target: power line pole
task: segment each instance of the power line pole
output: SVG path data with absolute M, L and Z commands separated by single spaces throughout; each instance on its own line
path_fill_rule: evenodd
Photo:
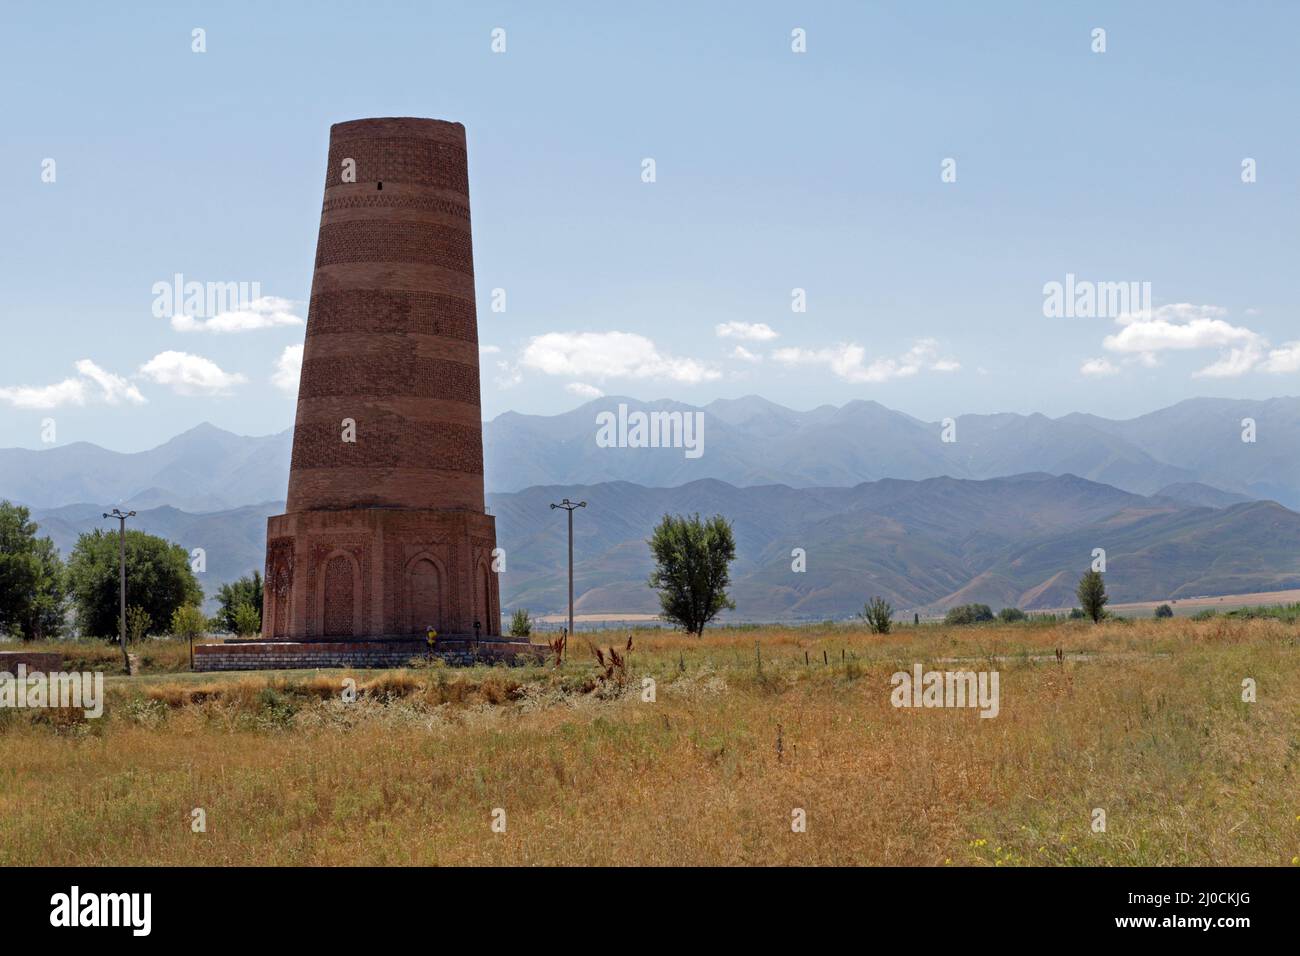
M 585 501 L 573 503 L 566 497 L 560 504 L 551 503 L 550 509 L 564 508 L 568 513 L 568 634 L 572 634 L 574 629 L 574 597 L 573 574 L 573 511 L 578 508 L 584 508 L 588 505 Z
M 126 673 L 130 676 L 131 670 L 127 647 L 126 612 L 126 576 L 125 553 L 125 522 L 127 518 L 136 516 L 136 512 L 132 511 L 123 513 L 115 507 L 112 512 L 102 514 L 105 519 L 112 517 L 118 519 L 120 524 L 120 639 Z

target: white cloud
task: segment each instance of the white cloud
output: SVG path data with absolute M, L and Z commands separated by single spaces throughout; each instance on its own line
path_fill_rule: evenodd
M 1150 310 L 1143 310 L 1133 313 L 1123 313 L 1116 318 L 1117 324 L 1126 325 L 1153 319 L 1160 319 L 1172 322 L 1190 322 L 1197 319 L 1216 319 L 1225 317 L 1228 313 L 1225 308 L 1209 304 L 1173 303 Z
M 813 350 L 798 348 L 784 348 L 775 350 L 772 354 L 773 360 L 788 365 L 821 364 L 828 366 L 833 373 L 844 380 L 857 383 L 880 383 L 913 376 L 922 371 L 951 372 L 960 369 L 960 364 L 953 359 L 937 359 L 938 341 L 928 338 L 917 341 L 904 355 L 897 358 L 879 358 L 867 363 L 865 349 L 855 343 L 844 343 L 835 347 Z
M 757 363 L 763 360 L 762 355 L 753 352 L 741 345 L 738 345 L 733 348 L 732 357 L 746 362 Z
M 652 340 L 635 333 L 613 332 L 549 333 L 531 338 L 521 353 L 520 366 L 548 374 L 601 381 L 613 378 L 660 379 L 686 384 L 695 384 L 720 378 L 722 373 L 706 363 L 661 352 Z
M 1300 341 L 1293 341 L 1271 350 L 1262 365 L 1264 371 L 1277 374 L 1284 374 L 1300 372 Z
M 124 377 L 108 372 L 89 359 L 82 359 L 75 363 L 76 370 L 83 376 L 92 380 L 101 390 L 101 400 L 108 404 L 117 404 L 124 400 L 134 404 L 143 404 L 146 400 L 137 387 Z
M 1226 310 L 1218 306 L 1179 303 L 1159 307 L 1150 311 L 1121 316 L 1115 321 L 1123 327 L 1118 333 L 1104 337 L 1102 346 L 1109 351 L 1131 355 L 1126 361 L 1136 361 L 1147 367 L 1159 365 L 1159 352 L 1218 349 L 1220 353 L 1217 359 L 1193 373 L 1193 377 L 1216 378 L 1236 378 L 1254 370 L 1282 374 L 1300 371 L 1300 342 L 1290 342 L 1272 350 L 1264 336 L 1246 327 L 1235 325 L 1225 319 Z
M 286 346 L 276 362 L 276 366 L 271 378 L 272 384 L 277 388 L 289 393 L 295 393 L 299 384 L 304 348 L 302 344 Z
M 303 325 L 304 320 L 292 313 L 294 302 L 278 297 L 264 296 L 253 300 L 237 310 L 220 313 L 206 320 L 181 313 L 171 316 L 171 327 L 180 332 L 206 332 L 218 334 L 243 332 L 281 326 Z
M 1195 318 L 1186 322 L 1173 321 L 1157 315 L 1146 319 L 1131 319 L 1118 334 L 1106 336 L 1102 344 L 1108 351 L 1135 353 L 1152 353 L 1167 350 L 1182 350 L 1247 346 L 1260 341 L 1260 336 L 1247 328 L 1236 326 L 1217 318 Z
M 45 386 L 12 386 L 0 387 L 0 400 L 7 402 L 14 407 L 28 409 L 51 409 L 67 405 L 84 405 L 86 401 L 86 389 L 84 380 L 70 378 L 56 384 Z
M 573 382 L 565 385 L 565 390 L 570 393 L 579 397 L 590 399 L 602 397 L 605 393 L 598 388 L 589 384 L 578 382 Z
M 1224 378 L 1238 377 L 1248 372 L 1256 366 L 1264 356 L 1264 351 L 1260 344 L 1253 343 L 1242 348 L 1233 348 L 1209 365 L 1193 373 L 1193 377 Z
M 1102 377 L 1114 375 L 1119 372 L 1119 368 L 1113 364 L 1108 359 L 1102 358 L 1096 358 L 1084 362 L 1080 369 L 1081 374 L 1088 376 Z
M 722 323 L 715 326 L 715 332 L 719 338 L 734 338 L 749 341 L 763 342 L 770 341 L 778 337 L 778 333 L 765 323 L 749 323 L 737 321 Z
M 115 405 L 125 401 L 134 404 L 143 404 L 146 400 L 137 387 L 124 377 L 108 372 L 89 359 L 81 359 L 74 364 L 79 377 L 71 377 L 49 386 L 16 386 L 0 387 L 0 399 L 16 408 L 35 409 L 50 409 L 71 405 L 82 406 L 92 401 Z
M 235 385 L 243 383 L 246 379 L 242 374 L 225 372 L 217 364 L 206 358 L 188 353 L 170 350 L 159 354 L 140 367 L 140 373 L 158 384 L 169 386 L 177 393 L 183 395 L 205 394 L 214 395 L 227 392 Z
M 521 383 L 523 379 L 522 373 L 518 366 L 512 366 L 510 362 L 504 360 L 500 360 L 496 363 L 499 373 L 496 379 L 498 387 L 505 389 L 511 388 Z
M 479 345 L 479 355 L 482 356 L 500 353 L 501 350 L 499 346 L 493 345 Z

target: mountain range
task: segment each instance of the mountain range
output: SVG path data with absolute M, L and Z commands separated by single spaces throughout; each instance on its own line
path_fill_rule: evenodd
M 737 487 L 709 478 L 674 488 L 650 488 L 621 481 L 579 486 L 543 486 L 487 497 L 507 559 L 501 580 L 503 608 L 526 607 L 536 613 L 559 612 L 566 604 L 566 524 L 548 505 L 564 495 L 589 502 L 575 517 L 575 587 L 579 614 L 656 613 L 658 603 L 645 584 L 652 567 L 646 538 L 663 513 L 723 513 L 734 526 L 738 553 L 732 571 L 737 617 L 756 620 L 803 620 L 850 616 L 870 597 L 885 596 L 896 608 L 931 613 L 969 601 L 1030 609 L 1071 606 L 1077 577 L 1090 566 L 1096 547 L 1106 551 L 1108 590 L 1116 603 L 1300 588 L 1300 515 L 1268 500 L 1209 507 L 1161 496 L 1140 496 L 1071 475 L 1030 474 L 981 481 L 946 478 L 911 481 L 888 479 L 847 488 Z M 206 591 L 263 565 L 265 517 L 283 511 L 283 501 L 198 515 L 167 507 L 142 510 L 133 525 L 207 554 L 207 571 L 200 577 Z M 98 506 L 35 510 L 32 516 L 65 554 L 82 531 L 105 526 Z M 806 571 L 794 571 L 795 549 L 802 549 Z
M 675 486 L 710 477 L 739 486 L 786 484 L 796 487 L 845 486 L 887 478 L 916 480 L 940 476 L 980 479 L 1035 472 L 1072 474 L 1142 495 L 1155 494 L 1172 485 L 1201 484 L 1248 498 L 1269 499 L 1300 509 L 1300 397 L 1262 400 L 1193 399 L 1126 421 L 1076 413 L 1053 419 L 1040 414 L 956 415 L 946 443 L 943 422 L 927 422 L 868 400 L 798 412 L 752 395 L 696 407 L 668 401 L 646 403 L 618 397 L 600 398 L 562 415 L 540 416 L 509 412 L 490 421 L 484 430 L 488 490 L 513 492 L 533 485 L 631 481 L 650 486 Z M 620 403 L 635 411 L 699 413 L 703 416 L 703 453 L 692 459 L 676 448 L 610 448 L 597 446 L 596 415 L 616 411 Z M 1243 419 L 1255 421 L 1255 442 L 1242 442 Z
M 925 422 L 869 401 L 797 412 L 756 397 L 716 401 L 702 407 L 612 397 L 554 417 L 506 413 L 484 425 L 488 499 L 508 561 L 502 584 L 503 607 L 554 613 L 565 606 L 565 527 L 548 505 L 564 496 L 590 502 L 575 520 L 577 610 L 581 613 L 655 613 L 658 605 L 645 583 L 651 569 L 646 537 L 663 513 L 721 513 L 733 521 L 739 546 L 732 576 L 739 617 L 760 620 L 836 617 L 853 613 L 871 596 L 882 595 L 898 608 L 930 612 L 968 601 L 1035 608 L 1070 606 L 1075 582 L 1097 547 L 1106 549 L 1108 589 L 1117 603 L 1300 587 L 1300 516 L 1287 507 L 1300 507 L 1300 398 L 1251 401 L 1196 399 L 1122 422 L 1088 415 L 963 415 L 948 423 Z M 125 455 L 82 442 L 44 450 L 0 449 L 0 497 L 23 503 L 64 553 L 114 505 L 140 512 L 132 525 L 206 553 L 205 592 L 262 565 L 266 516 L 283 512 L 292 432 L 249 439 L 204 424 L 148 451 Z M 622 404 L 630 411 L 698 414 L 703 423 L 702 455 L 689 457 L 682 448 L 609 448 L 596 442 L 597 416 Z M 1242 419 L 1253 419 L 1257 441 L 1242 442 Z M 804 549 L 807 571 L 792 571 L 793 550 Z
M 1300 397 L 1263 400 L 1192 399 L 1130 420 L 1114 420 L 1083 414 L 1060 416 L 1005 414 L 956 416 L 946 443 L 943 422 L 927 422 L 867 400 L 797 412 L 752 395 L 697 407 L 669 401 L 645 402 L 616 397 L 601 398 L 554 417 L 507 412 L 484 424 L 486 488 L 495 492 L 518 491 L 532 486 L 626 481 L 667 488 L 710 477 L 737 486 L 784 484 L 794 487 L 853 486 L 865 481 L 943 477 L 980 479 L 1027 473 L 1072 474 L 1145 496 L 1198 484 L 1240 499 L 1269 499 L 1300 509 Z M 40 450 L 0 449 L 0 496 L 42 508 L 105 502 L 141 509 L 168 505 L 192 512 L 224 510 L 283 497 L 287 485 L 292 432 L 245 438 L 204 423 L 149 451 L 126 454 L 82 442 Z M 681 448 L 611 448 L 598 446 L 596 416 L 622 404 L 631 411 L 699 413 L 703 422 L 703 449 L 699 457 L 687 457 Z M 1242 420 L 1254 419 L 1256 442 L 1242 442 Z

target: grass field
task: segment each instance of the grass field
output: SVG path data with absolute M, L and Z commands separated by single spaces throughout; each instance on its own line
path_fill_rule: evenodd
M 109 677 L 107 714 L 97 721 L 57 712 L 0 710 L 0 864 L 541 864 L 1296 865 L 1300 853 L 1300 626 L 1278 619 L 904 628 L 883 637 L 844 627 L 713 630 L 701 641 L 666 632 L 637 632 L 625 676 L 605 676 L 584 644 L 574 641 L 564 666 L 355 672 L 361 694 L 352 704 L 340 697 L 346 671 L 206 675 L 185 673 L 187 647 L 161 642 L 146 648 L 141 677 Z M 890 706 L 890 675 L 918 663 L 939 670 L 998 670 L 1001 713 L 989 720 L 968 709 L 903 709 Z M 121 669 L 111 646 L 61 645 L 71 666 Z M 1258 701 L 1242 702 L 1242 680 L 1256 680 Z M 642 678 L 655 680 L 655 702 L 642 701 Z M 1106 811 L 1106 832 L 1092 830 L 1094 807 Z M 592 636 L 622 649 L 624 631 Z M 193 809 L 206 814 L 206 832 L 192 832 Z M 795 809 L 806 813 L 806 832 L 791 832 Z M 505 833 L 491 828 L 497 808 L 505 811 Z

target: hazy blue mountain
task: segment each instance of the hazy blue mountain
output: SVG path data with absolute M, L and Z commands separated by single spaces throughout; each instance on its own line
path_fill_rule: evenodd
M 511 491 L 538 484 L 571 484 L 624 480 L 652 486 L 673 486 L 710 477 L 738 485 L 847 486 L 883 478 L 918 479 L 940 476 L 981 479 L 1028 472 L 1076 475 L 1147 496 L 1172 485 L 1200 484 L 1246 498 L 1272 498 L 1291 507 L 1300 507 L 1300 398 L 1282 398 L 1263 401 L 1196 399 L 1126 422 L 1076 414 L 1054 419 L 1038 414 L 961 415 L 955 419 L 956 442 L 941 442 L 942 422 L 925 422 L 867 400 L 797 412 L 756 397 L 714 402 L 699 408 L 666 401 L 646 403 L 610 395 L 557 416 L 502 415 L 485 425 L 487 487 L 495 491 Z M 692 460 L 674 448 L 603 448 L 596 446 L 597 413 L 616 411 L 621 402 L 632 410 L 700 412 L 704 422 L 704 454 Z M 1241 419 L 1252 418 L 1257 422 L 1257 442 L 1241 442 Z
M 0 496 L 36 507 L 51 508 L 82 502 L 106 502 L 138 510 L 168 505 L 190 511 L 222 510 L 284 497 L 287 488 L 291 431 L 260 437 L 239 436 L 204 423 L 151 450 L 135 453 L 114 452 L 83 441 L 41 450 L 0 449 Z
M 509 559 L 502 601 L 539 612 L 564 608 L 566 525 L 547 506 L 562 495 L 585 498 L 590 506 L 575 517 L 575 582 L 580 612 L 655 612 L 655 597 L 644 585 L 652 567 L 645 538 L 662 513 L 722 513 L 734 523 L 739 550 L 732 575 L 739 616 L 755 619 L 839 617 L 855 613 L 870 596 L 884 595 L 895 607 L 936 610 L 971 601 L 1034 608 L 1072 606 L 1077 578 L 1091 564 L 1093 548 L 1107 549 L 1107 585 L 1115 602 L 1280 589 L 1300 585 L 1300 516 L 1272 502 L 1250 502 L 1225 508 L 1192 507 L 1168 498 L 1144 497 L 1073 476 L 1028 475 L 979 481 L 942 478 L 919 481 L 883 480 L 850 488 L 734 487 L 709 479 L 666 490 L 624 483 L 541 487 L 489 497 Z M 791 572 L 792 552 L 804 548 L 807 572 Z
M 887 479 L 848 487 L 734 486 L 709 478 L 674 488 L 651 488 L 626 482 L 546 486 L 487 496 L 507 562 L 501 581 L 503 607 L 555 613 L 565 608 L 566 520 L 548 506 L 566 495 L 589 502 L 575 517 L 575 583 L 579 612 L 656 613 L 657 601 L 645 584 L 652 567 L 646 540 L 663 513 L 721 513 L 734 524 L 739 552 L 732 572 L 739 617 L 757 620 L 792 620 L 850 616 L 870 597 L 882 595 L 899 609 L 937 610 L 968 601 L 1033 608 L 1072 606 L 1077 578 L 1091 564 L 1093 548 L 1107 550 L 1107 586 L 1114 601 L 1158 600 L 1300 587 L 1300 516 L 1271 501 L 1250 501 L 1222 507 L 1190 506 L 1167 495 L 1145 497 L 1077 477 L 1038 473 L 986 480 L 935 478 L 918 481 Z M 283 511 L 283 502 L 273 501 L 224 512 L 192 514 L 169 507 L 142 510 L 131 525 L 207 553 L 207 570 L 200 580 L 209 596 L 223 583 L 263 566 L 266 516 Z M 66 555 L 83 531 L 117 526 L 102 519 L 103 505 L 78 505 L 35 511 L 33 517 Z M 792 551 L 804 549 L 806 572 L 792 572 Z
M 510 411 L 485 424 L 486 488 L 503 493 L 543 485 L 630 481 L 649 486 L 674 487 L 707 478 L 739 486 L 786 484 L 793 487 L 852 486 L 886 478 L 917 480 L 941 476 L 982 479 L 1037 471 L 1053 475 L 1073 474 L 1142 495 L 1158 494 L 1163 488 L 1183 488 L 1181 500 L 1224 504 L 1236 499 L 1212 497 L 1215 491 L 1250 499 L 1269 498 L 1300 509 L 1300 398 L 1271 399 L 1266 401 L 1195 399 L 1135 419 L 1117 422 L 1081 413 L 1054 419 L 1041 415 L 963 415 L 956 419 L 956 442 L 941 442 L 942 423 L 926 422 L 868 400 L 796 412 L 755 396 L 716 401 L 700 408 L 666 400 L 646 403 L 614 396 L 598 399 L 558 416 L 535 416 Z M 282 498 L 287 489 L 291 431 L 251 439 L 201 425 L 146 453 L 118 454 L 83 442 L 43 450 L 0 449 L 0 496 L 47 509 L 78 502 L 111 502 L 141 509 L 170 505 L 194 513 Z M 703 455 L 689 459 L 681 448 L 602 448 L 596 445 L 596 414 L 617 410 L 701 413 L 704 423 Z M 1255 443 L 1241 442 L 1242 418 L 1254 418 Z M 1188 485 L 1205 485 L 1200 498 L 1188 499 Z

